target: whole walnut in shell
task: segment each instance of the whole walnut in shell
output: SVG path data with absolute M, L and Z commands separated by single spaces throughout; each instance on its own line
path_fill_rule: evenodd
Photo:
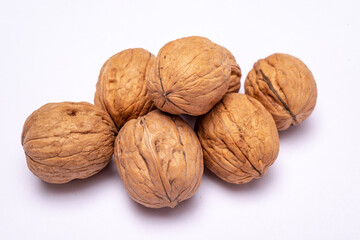
M 242 75 L 240 67 L 237 63 L 235 58 L 231 52 L 227 49 L 223 47 L 227 54 L 229 58 L 231 69 L 231 73 L 229 81 L 229 85 L 228 89 L 226 93 L 238 93 L 240 89 L 241 84 L 240 81 Z
M 249 182 L 253 179 L 262 177 L 278 156 L 279 146 L 279 140 L 277 128 L 272 117 L 261 104 L 255 99 L 247 95 L 235 93 L 230 93 L 225 96 L 210 112 L 198 119 L 196 127 L 197 133 L 203 149 L 205 166 L 222 179 L 230 183 L 240 184 Z
M 315 108 L 317 97 L 317 89 L 315 80 L 311 72 L 303 62 L 297 58 L 287 54 L 278 54 L 269 55 L 267 58 L 258 60 L 254 65 L 253 69 L 249 73 L 245 82 L 245 93 L 259 100 L 272 115 L 276 123 L 278 130 L 285 130 L 291 126 L 299 124 L 309 116 Z
M 147 113 L 152 110 L 154 105 L 148 96 L 146 85 L 146 76 L 150 66 L 155 62 L 155 56 L 149 52 L 140 48 L 128 49 L 114 55 L 107 60 L 101 69 L 96 87 L 96 91 L 94 100 L 95 104 L 108 112 L 116 125 L 118 129 L 127 121 L 131 119 L 134 119 Z
M 21 140 L 26 157 L 28 167 L 36 176 L 45 181 L 51 183 L 65 183 L 75 179 L 81 179 L 89 177 L 97 173 L 107 165 L 112 157 L 115 137 L 117 132 L 116 128 L 108 114 L 101 109 L 89 103 L 83 102 L 76 103 L 72 102 L 62 102 L 60 103 L 50 103 L 43 106 L 31 114 L 24 123 Z
M 168 43 L 160 49 L 154 65 L 150 69 L 147 81 L 148 93 L 158 109 L 173 114 L 186 114 L 195 116 L 205 114 L 221 99 L 228 89 L 231 70 L 230 61 L 228 56 L 224 48 L 210 41 L 208 38 L 194 36 L 178 39 Z
M 200 184 L 203 172 L 203 159 L 202 150 L 198 139 L 195 133 L 189 125 L 178 116 L 169 115 L 158 110 L 154 110 L 146 115 L 130 121 L 125 124 L 121 129 L 116 139 L 115 146 L 115 162 L 120 175 L 127 190 L 131 197 L 137 202 L 147 207 L 153 208 L 170 207 L 174 207 L 180 202 L 190 198 L 197 190 Z

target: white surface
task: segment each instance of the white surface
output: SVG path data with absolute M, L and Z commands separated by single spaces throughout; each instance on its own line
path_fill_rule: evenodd
M 360 32 L 359 1 L 197 1 L 183 1 L 176 3 L 153 1 L 43 1 L 0 1 L 0 102 L 1 106 L 0 131 L 1 162 L 0 185 L 0 239 L 237 239 L 360 239 L 360 211 L 359 100 Z M 134 203 L 128 196 L 117 173 L 113 163 L 99 174 L 86 180 L 76 181 L 63 185 L 46 184 L 34 176 L 27 168 L 20 140 L 22 125 L 29 114 L 47 102 L 70 101 L 92 101 L 99 69 L 108 57 L 126 48 L 142 47 L 156 54 L 163 44 L 171 40 L 190 35 L 205 36 L 231 50 L 243 71 L 242 84 L 254 61 L 276 52 L 289 53 L 302 59 L 312 71 L 318 84 L 318 103 L 311 117 L 301 125 L 280 134 L 281 147 L 279 157 L 263 178 L 241 186 L 226 184 L 206 171 L 200 188 L 193 198 L 172 209 L 151 210 Z

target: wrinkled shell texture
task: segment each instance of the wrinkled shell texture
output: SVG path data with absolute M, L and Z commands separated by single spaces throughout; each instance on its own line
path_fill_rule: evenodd
M 148 73 L 149 67 L 155 62 L 155 56 L 149 52 L 140 48 L 135 49 L 128 49 L 116 54 L 106 61 L 100 72 L 96 87 L 96 91 L 94 100 L 95 104 L 108 112 L 112 118 L 118 129 L 127 121 L 131 119 L 134 119 L 147 113 L 152 110 L 154 105 L 147 94 L 146 81 L 146 76 Z
M 203 150 L 205 165 L 220 178 L 230 183 L 234 183 L 239 184 L 248 182 L 255 178 L 259 178 L 263 176 L 269 167 L 276 160 L 279 150 L 279 141 L 278 132 L 273 119 L 263 106 L 255 99 L 243 94 L 231 93 L 226 95 L 209 113 L 203 116 L 198 120 L 196 128 Z
M 174 207 L 180 202 L 189 198 L 196 192 L 200 184 L 203 172 L 203 157 L 201 147 L 198 139 L 195 133 L 189 125 L 178 116 L 170 115 L 163 113 L 158 110 L 154 110 L 148 114 L 135 120 L 131 120 L 124 125 L 120 131 L 116 139 L 115 148 L 115 162 L 125 187 L 132 198 L 137 202 L 147 207 L 155 208 L 168 207 Z
M 229 81 L 229 86 L 227 92 L 228 93 L 238 93 L 240 89 L 241 84 L 240 81 L 242 75 L 240 67 L 237 63 L 235 58 L 231 52 L 228 49 L 224 48 L 225 52 L 226 52 L 230 62 L 231 68 L 231 73 Z
M 65 183 L 75 179 L 81 179 L 89 177 L 97 173 L 107 165 L 112 156 L 115 137 L 117 132 L 116 128 L 108 114 L 101 109 L 89 103 L 83 102 L 78 103 L 66 102 L 60 103 L 50 103 L 43 106 L 31 114 L 25 122 L 22 134 L 22 143 L 26 156 L 27 163 L 30 170 L 41 179 L 50 183 Z
M 287 54 L 274 54 L 264 59 L 261 59 L 255 63 L 253 68 L 249 73 L 245 82 L 245 93 L 258 99 L 272 115 L 276 123 L 278 130 L 285 130 L 291 126 L 299 124 L 309 116 L 315 108 L 317 97 L 317 89 L 315 80 L 311 72 L 303 62 L 297 58 Z
M 223 48 L 206 38 L 194 36 L 180 39 L 170 42 L 161 48 L 156 59 L 155 63 L 150 70 L 147 83 L 149 95 L 158 109 L 173 114 L 186 114 L 195 116 L 205 114 L 221 99 L 228 89 L 231 70 L 229 58 Z

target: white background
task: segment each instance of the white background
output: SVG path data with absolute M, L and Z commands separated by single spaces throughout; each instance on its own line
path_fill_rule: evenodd
M 0 102 L 1 106 L 0 137 L 0 239 L 228 239 L 360 239 L 360 201 L 359 110 L 360 28 L 359 1 L 181 1 L 177 2 L 163 1 L 0 1 Z M 71 101 L 85 101 L 92 102 L 99 70 L 108 57 L 127 48 L 142 47 L 155 54 L 168 41 L 190 35 L 205 36 L 231 50 L 243 71 L 242 83 L 255 61 L 276 52 L 289 53 L 303 60 L 314 74 L 318 87 L 318 101 L 314 112 L 303 124 L 280 133 L 280 153 L 278 159 L 263 178 L 244 185 L 232 185 L 223 182 L 209 172 L 205 172 L 201 186 L 193 198 L 172 209 L 147 209 L 133 202 L 127 194 L 112 162 L 105 170 L 86 180 L 78 180 L 62 185 L 53 185 L 42 182 L 28 170 L 20 141 L 22 126 L 27 116 L 47 102 Z

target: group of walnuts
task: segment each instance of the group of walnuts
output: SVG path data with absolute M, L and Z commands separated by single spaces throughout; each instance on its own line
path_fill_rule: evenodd
M 189 198 L 197 191 L 202 178 L 204 165 L 224 181 L 237 184 L 246 183 L 253 179 L 262 177 L 278 156 L 279 142 L 278 130 L 283 130 L 300 123 L 311 114 L 316 104 L 317 94 L 316 84 L 311 72 L 298 58 L 285 54 L 274 54 L 264 59 L 257 61 L 245 80 L 245 94 L 239 94 L 241 71 L 232 54 L 226 49 L 203 37 L 194 36 L 179 39 L 168 43 L 160 49 L 157 57 L 143 49 L 128 49 L 116 54 L 107 60 L 101 69 L 96 88 L 94 104 L 83 102 L 66 102 L 46 104 L 31 114 L 25 122 L 21 138 L 29 169 L 38 177 L 49 183 L 65 183 L 75 179 L 87 178 L 97 173 L 109 163 L 113 154 L 118 171 L 129 194 L 136 202 L 150 208 L 173 207 L 180 202 Z M 198 116 L 194 131 L 178 114 Z

